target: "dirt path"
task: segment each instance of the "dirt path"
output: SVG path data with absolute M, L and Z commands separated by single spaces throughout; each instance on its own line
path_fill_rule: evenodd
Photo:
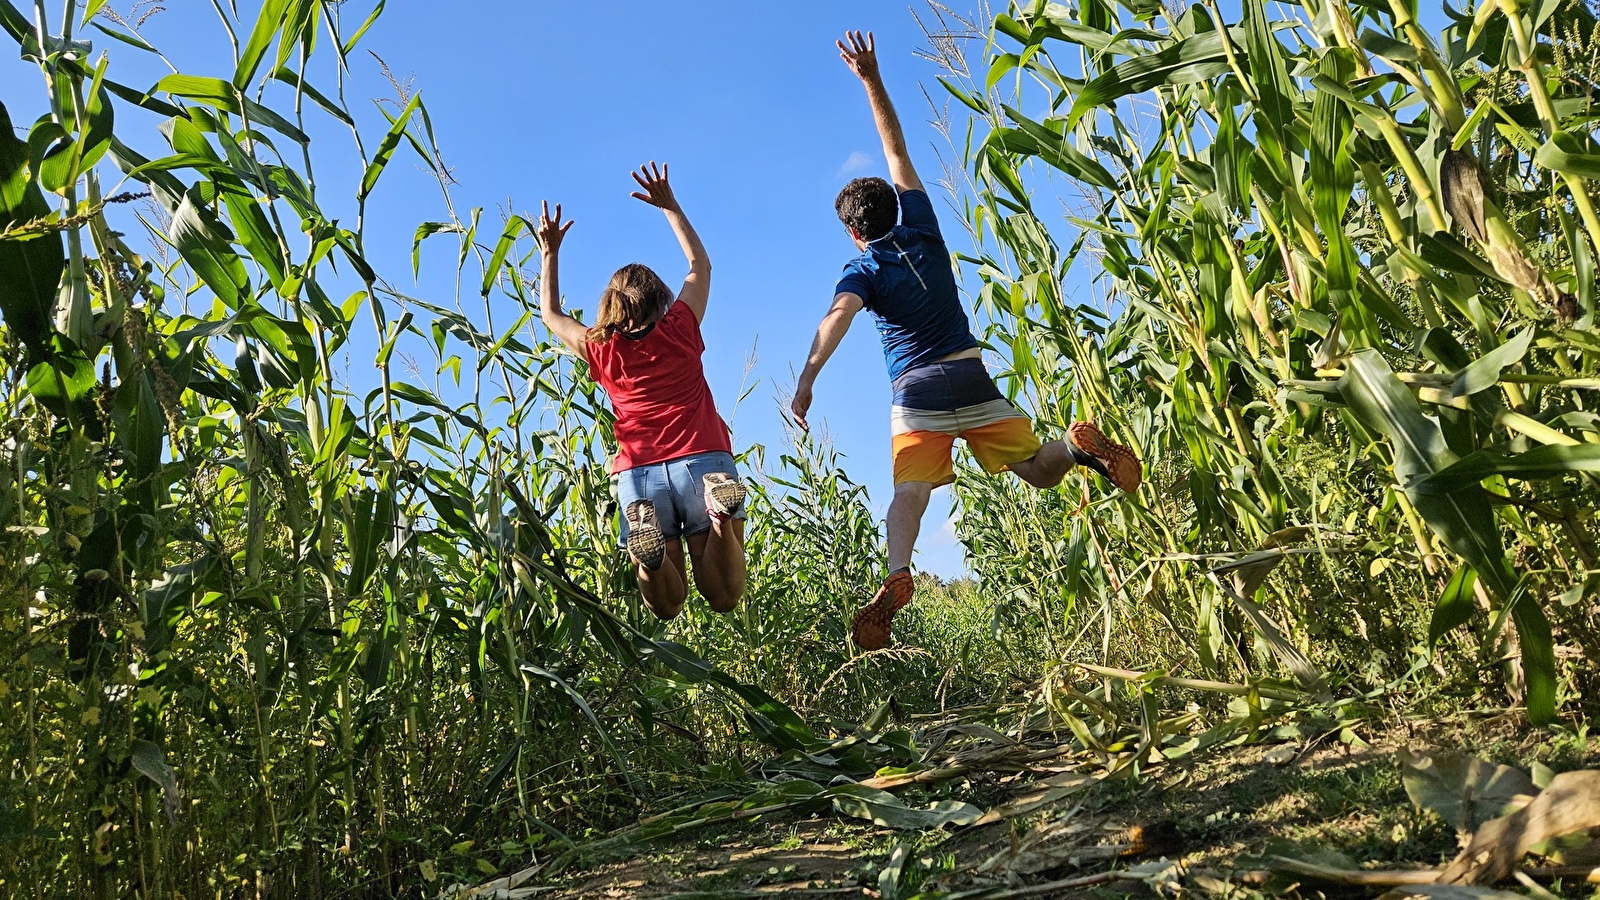
M 1162 860 L 1181 860 L 1191 870 L 1211 871 L 1236 897 L 1324 896 L 1303 887 L 1252 884 L 1235 874 L 1266 851 L 1374 868 L 1409 868 L 1445 864 L 1458 850 L 1456 831 L 1435 814 L 1416 809 L 1407 798 L 1395 752 L 1402 746 L 1464 749 L 1507 764 L 1547 763 L 1567 769 L 1600 761 L 1592 745 L 1554 746 L 1547 734 L 1525 732 L 1510 720 L 1474 719 L 1447 724 L 1404 722 L 1380 731 L 1367 746 L 1340 744 L 1335 738 L 1230 749 L 1151 766 L 1135 778 L 1094 784 L 1011 819 L 950 831 L 908 832 L 876 827 L 829 813 L 718 825 L 598 859 L 510 895 L 566 900 L 619 898 L 727 900 L 768 896 L 865 897 L 892 896 L 937 896 L 989 886 L 1038 885 L 1037 897 L 1149 897 L 1152 891 L 1141 881 L 1121 878 L 1076 887 L 1048 885 L 1101 878 L 1115 869 L 1159 873 Z M 979 774 L 906 797 L 908 805 L 956 796 L 992 810 L 1043 793 L 1036 776 Z M 884 882 L 883 871 L 899 864 L 898 882 Z M 1376 896 L 1371 890 L 1347 896 Z

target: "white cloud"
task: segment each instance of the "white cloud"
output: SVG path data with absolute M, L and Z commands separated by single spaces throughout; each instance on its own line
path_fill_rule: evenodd
M 848 177 L 857 175 L 871 168 L 875 162 L 874 157 L 865 151 L 853 151 L 840 167 L 837 173 L 837 177 Z

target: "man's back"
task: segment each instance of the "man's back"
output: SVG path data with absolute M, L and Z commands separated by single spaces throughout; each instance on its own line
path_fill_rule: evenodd
M 886 235 L 870 242 L 865 252 L 847 265 L 835 293 L 854 293 L 874 315 L 883 344 L 892 382 L 909 370 L 978 346 L 962 303 L 951 264 L 930 199 L 922 190 L 910 190 L 899 193 L 903 221 Z

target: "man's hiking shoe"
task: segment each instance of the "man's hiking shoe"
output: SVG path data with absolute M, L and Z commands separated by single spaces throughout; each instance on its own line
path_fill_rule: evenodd
M 891 575 L 886 579 L 873 601 L 857 613 L 853 625 L 853 637 L 857 645 L 868 651 L 881 649 L 888 644 L 891 634 L 891 622 L 895 613 L 911 602 L 916 587 L 909 571 L 900 571 Z
M 1133 451 L 1126 447 L 1113 442 L 1094 424 L 1089 422 L 1077 422 L 1069 430 L 1069 439 L 1073 447 L 1090 457 L 1101 465 L 1087 464 L 1099 471 L 1116 487 L 1129 493 L 1137 491 L 1142 482 L 1142 465 Z
M 742 482 L 726 473 L 715 472 L 706 474 L 703 479 L 704 493 L 708 515 L 720 521 L 724 521 L 738 515 L 742 510 L 746 501 L 747 491 Z
M 664 562 L 665 539 L 657 521 L 656 510 L 649 500 L 638 500 L 628 506 L 624 514 L 630 529 L 626 543 L 629 554 L 637 564 L 652 572 L 659 569 Z

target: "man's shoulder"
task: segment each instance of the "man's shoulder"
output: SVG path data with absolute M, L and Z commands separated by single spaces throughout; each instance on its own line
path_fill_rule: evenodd
M 850 258 L 844 265 L 844 271 L 865 271 L 875 267 L 875 260 L 870 244 L 868 249 Z
M 875 281 L 879 272 L 879 267 L 870 250 L 848 260 L 843 266 L 840 277 L 841 283 L 852 281 L 858 283 L 864 280 L 869 284 Z

